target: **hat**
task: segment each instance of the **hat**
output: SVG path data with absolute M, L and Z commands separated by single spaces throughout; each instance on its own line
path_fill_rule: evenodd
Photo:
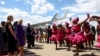
M 79 20 L 79 18 L 77 17 L 72 20 L 73 23 L 77 23 Z
M 51 25 L 54 27 L 57 25 L 55 24 Z

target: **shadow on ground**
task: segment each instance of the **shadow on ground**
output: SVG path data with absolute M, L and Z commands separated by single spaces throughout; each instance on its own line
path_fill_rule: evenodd
M 34 49 L 43 49 L 43 47 L 42 46 L 44 45 L 41 45 L 35 44 L 35 47 L 31 48 Z
M 40 55 L 35 54 L 37 53 L 32 52 L 27 49 L 24 50 L 25 56 L 42 56 Z
M 25 49 L 43 49 L 43 46 L 42 48 L 43 45 L 41 45 L 35 44 L 35 46 L 30 48 L 27 48 L 27 46 L 25 46 Z
M 98 56 L 94 54 L 82 54 L 84 55 L 80 55 L 83 56 Z
M 58 48 L 56 49 L 58 50 L 66 50 L 68 48 L 60 47 Z
M 25 56 L 40 56 L 42 55 L 37 55 L 37 54 L 31 51 L 28 50 L 30 49 L 24 49 Z M 41 45 L 35 44 L 35 46 L 31 49 L 35 50 L 33 49 L 43 49 L 43 47 L 42 46 L 44 45 Z
M 88 52 L 85 50 L 79 50 L 79 52 Z M 74 52 L 76 52 L 76 50 L 71 50 Z
M 100 51 L 100 48 L 91 48 L 91 50 L 93 50 Z

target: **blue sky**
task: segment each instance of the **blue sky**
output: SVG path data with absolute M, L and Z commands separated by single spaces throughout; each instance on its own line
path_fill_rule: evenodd
M 14 21 L 18 20 L 23 19 L 24 23 L 22 24 L 26 25 L 28 23 L 34 24 L 42 22 L 51 20 L 53 16 L 57 13 L 59 14 L 58 17 L 59 18 L 61 18 L 65 12 L 66 10 L 68 13 L 68 14 L 66 18 L 67 19 L 62 20 L 62 22 L 68 21 L 69 17 L 78 17 L 80 18 L 80 22 L 81 21 L 86 18 L 86 13 L 91 13 L 91 15 L 100 15 L 100 7 L 99 3 L 100 5 L 100 0 L 0 0 L 0 22 L 2 21 L 6 21 L 6 17 L 9 15 L 13 15 L 14 17 Z

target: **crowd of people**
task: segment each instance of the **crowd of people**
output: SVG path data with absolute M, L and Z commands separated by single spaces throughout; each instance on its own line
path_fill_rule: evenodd
M 59 49 L 57 45 L 58 45 L 59 42 L 59 46 L 61 46 L 65 45 L 66 42 L 67 48 L 68 46 L 67 50 L 70 51 L 70 47 L 72 47 L 72 45 L 76 45 L 76 51 L 75 55 L 79 55 L 79 50 L 82 49 L 86 48 L 90 50 L 91 50 L 91 49 L 94 45 L 95 38 L 96 32 L 96 31 L 95 27 L 89 24 L 90 21 L 97 21 L 98 25 L 97 26 L 97 37 L 98 35 L 97 41 L 97 45 L 96 43 L 95 47 L 100 48 L 100 32 L 99 34 L 100 27 L 99 29 L 100 25 L 100 17 L 98 16 L 90 16 L 90 14 L 87 14 L 87 15 L 86 19 L 81 22 L 79 22 L 79 18 L 78 17 L 74 18 L 70 18 L 70 20 L 71 24 L 73 25 L 69 26 L 70 23 L 66 22 L 65 21 L 65 26 L 66 26 L 64 29 L 63 25 L 59 24 L 60 25 L 53 24 L 52 27 L 53 27 L 52 30 L 52 34 L 50 38 L 51 41 L 54 41 L 55 45 L 56 48 L 54 49 L 58 50 Z
M 27 28 L 26 25 L 24 28 L 23 24 L 23 20 L 21 18 L 19 21 L 15 21 L 12 25 L 12 23 L 14 19 L 12 15 L 9 15 L 7 18 L 7 23 L 6 21 L 2 21 L 1 24 L 2 27 L 0 27 L 0 55 L 7 53 L 8 55 L 9 56 L 13 55 L 12 54 L 16 56 L 19 54 L 20 56 L 24 56 L 24 47 L 27 42 L 27 48 L 30 49 L 34 47 L 36 45 L 34 44 L 36 39 L 37 42 L 45 42 L 49 43 L 49 38 L 51 35 L 52 34 L 50 26 L 48 26 L 48 30 L 46 27 L 45 29 L 39 28 L 34 29 L 34 27 L 31 27 L 30 23 L 27 24 Z M 47 34 L 48 31 L 49 34 Z
M 70 22 L 69 24 L 68 22 L 65 22 L 65 25 L 59 24 L 60 25 L 52 24 L 52 27 L 48 26 L 47 28 L 41 29 L 43 28 L 38 28 L 34 29 L 34 27 L 30 27 L 32 26 L 28 23 L 28 25 L 25 29 L 23 26 L 23 20 L 15 21 L 14 24 L 11 24 L 11 23 L 13 20 L 13 16 L 11 15 L 10 14 L 7 18 L 7 22 L 3 21 L 1 23 L 2 27 L 0 27 L 0 54 L 5 53 L 5 52 L 8 53 L 8 56 L 11 56 L 12 54 L 16 56 L 18 55 L 18 51 L 20 56 L 24 56 L 24 47 L 27 42 L 27 48 L 31 49 L 31 48 L 35 47 L 35 41 L 39 42 L 43 42 L 48 44 L 54 42 L 55 46 L 55 49 L 57 50 L 59 49 L 58 46 L 59 43 L 59 47 L 65 46 L 68 47 L 67 50 L 70 51 L 72 46 L 75 45 L 76 45 L 76 54 L 74 55 L 79 55 L 79 49 L 86 48 L 88 48 L 90 51 L 91 49 L 94 45 L 95 38 L 96 32 L 97 32 L 97 37 L 98 35 L 96 47 L 100 48 L 100 17 L 98 16 L 90 16 L 90 14 L 87 14 L 87 15 L 86 19 L 79 23 L 79 19 L 78 17 L 74 18 L 70 18 Z M 98 23 L 97 27 L 97 31 L 96 31 L 95 27 L 89 24 L 90 21 L 97 21 Z M 70 24 L 73 26 L 69 26 L 70 23 L 72 23 Z

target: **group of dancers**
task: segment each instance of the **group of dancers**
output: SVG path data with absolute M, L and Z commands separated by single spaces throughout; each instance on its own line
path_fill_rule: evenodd
M 77 22 L 79 22 L 79 18 L 78 17 L 74 18 L 70 18 L 70 23 L 71 21 L 72 27 L 71 25 L 70 27 L 68 22 L 65 22 L 65 24 L 66 28 L 64 28 L 60 23 L 59 25 L 53 24 L 52 27 L 52 34 L 50 38 L 50 41 L 54 41 L 56 48 L 55 48 L 57 51 L 58 47 L 57 46 L 59 42 L 59 46 L 62 46 L 64 42 L 65 39 L 68 48 L 66 49 L 69 51 L 71 46 L 74 45 L 76 45 L 76 51 L 75 55 L 79 55 L 79 49 L 82 48 L 89 48 L 87 49 L 91 50 L 91 48 L 94 44 L 95 36 L 96 35 L 95 28 L 92 26 L 91 28 L 91 24 L 90 26 L 89 21 L 97 21 L 98 22 L 97 29 L 97 35 L 98 35 L 96 47 L 100 48 L 100 17 L 98 16 L 90 16 L 90 14 L 87 14 L 87 15 L 86 19 L 79 23 Z M 93 27 L 94 29 L 95 30 L 92 29 Z

